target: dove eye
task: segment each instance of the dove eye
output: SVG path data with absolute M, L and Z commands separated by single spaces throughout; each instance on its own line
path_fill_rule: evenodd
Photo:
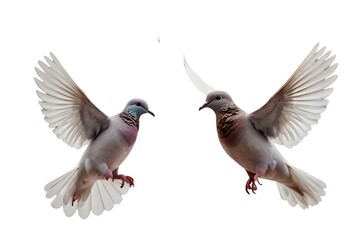
M 141 103 L 139 102 L 136 103 L 137 106 L 141 106 Z
M 222 96 L 218 95 L 217 95 L 215 99 L 217 100 L 221 100 L 222 98 Z

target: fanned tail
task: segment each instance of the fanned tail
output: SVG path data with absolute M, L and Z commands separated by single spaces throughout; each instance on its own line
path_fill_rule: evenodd
M 62 206 L 66 216 L 70 217 L 78 210 L 79 216 L 84 219 L 88 217 L 91 211 L 96 215 L 101 215 L 106 210 L 108 211 L 112 209 L 115 204 L 119 204 L 122 200 L 122 196 L 128 192 L 130 186 L 126 181 L 121 189 L 122 180 L 99 180 L 94 183 L 91 189 L 89 196 L 83 201 L 75 201 L 72 205 L 72 201 L 66 201 L 66 196 L 71 194 L 74 180 L 77 175 L 78 168 L 76 168 L 45 185 L 45 191 L 47 191 L 46 197 L 49 198 L 55 197 L 51 204 L 55 208 L 59 208 Z
M 302 195 L 293 189 L 286 186 L 280 183 L 277 183 L 281 198 L 288 201 L 289 204 L 294 207 L 294 206 L 298 205 L 302 208 L 305 209 L 311 206 L 317 205 L 322 199 L 320 198 L 326 194 L 324 189 L 326 188 L 326 184 L 322 181 L 300 170 L 295 168 L 289 167 L 292 177 Z

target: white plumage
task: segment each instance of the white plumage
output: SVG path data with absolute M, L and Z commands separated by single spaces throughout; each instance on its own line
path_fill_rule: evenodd
M 71 183 L 77 175 L 78 167 L 52 181 L 45 186 L 45 191 L 47 191 L 46 197 L 51 198 L 55 196 L 51 204 L 55 208 L 59 208 L 63 206 L 64 211 L 67 216 L 72 216 L 77 210 L 80 217 L 84 219 L 88 217 L 91 211 L 96 215 L 101 215 L 104 210 L 109 211 L 112 209 L 115 204 L 119 204 L 122 200 L 122 196 L 128 192 L 130 185 L 127 183 L 124 184 L 123 188 L 121 188 L 122 181 L 118 180 L 98 180 L 92 187 L 90 196 L 88 197 L 86 201 L 79 204 L 76 201 L 73 205 L 70 201 L 66 206 L 63 202 L 64 196 Z

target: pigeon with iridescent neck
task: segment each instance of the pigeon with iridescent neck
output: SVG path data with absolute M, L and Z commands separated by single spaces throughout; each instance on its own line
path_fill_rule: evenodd
M 246 170 L 249 177 L 245 186 L 245 190 L 249 195 L 249 190 L 255 193 L 260 178 L 276 181 L 282 199 L 287 200 L 291 206 L 298 205 L 304 209 L 317 204 L 321 201 L 321 197 L 325 195 L 326 184 L 322 181 L 290 165 L 283 157 L 273 143 L 283 144 L 288 147 L 295 146 L 306 136 L 312 125 L 316 124 L 320 118 L 320 114 L 325 110 L 328 103 L 327 97 L 331 94 L 333 88 L 328 88 L 336 79 L 338 75 L 332 75 L 338 64 L 332 64 L 336 56 L 330 56 L 330 52 L 324 53 L 325 47 L 318 51 L 318 43 L 289 79 L 264 106 L 252 113 L 248 114 L 237 106 L 228 93 L 221 91 L 216 91 L 202 80 L 189 66 L 186 62 L 184 64 L 188 75 L 196 87 L 203 93 L 207 94 L 206 101 L 199 109 L 209 108 L 215 111 L 218 136 L 221 144 L 227 154 Z
M 121 202 L 123 196 L 134 183 L 133 178 L 122 174 L 118 174 L 119 165 L 127 158 L 136 140 L 139 128 L 139 119 L 141 115 L 148 113 L 155 116 L 149 109 L 147 103 L 141 99 L 134 99 L 129 101 L 122 112 L 111 117 L 107 116 L 97 108 L 71 78 L 54 55 L 50 53 L 51 58 L 45 57 L 47 64 L 39 61 L 41 69 L 35 69 L 40 79 L 35 78 L 36 83 L 43 92 L 37 90 L 37 95 L 41 99 L 40 103 L 45 119 L 49 124 L 56 136 L 72 147 L 77 148 L 88 145 L 82 156 L 78 165 L 72 170 L 49 183 L 45 187 L 47 198 L 56 196 L 51 205 L 55 208 L 63 207 L 66 216 L 72 216 L 77 210 L 81 218 L 87 218 L 91 211 L 96 215 L 102 214 L 104 210 L 111 210 L 114 205 Z

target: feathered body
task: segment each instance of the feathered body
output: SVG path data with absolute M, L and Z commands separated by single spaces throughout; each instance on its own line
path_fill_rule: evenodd
M 147 103 L 141 99 L 133 99 L 129 101 L 121 113 L 111 117 L 107 116 L 97 108 L 71 78 L 53 54 L 51 54 L 52 59 L 45 57 L 48 66 L 42 62 L 38 62 L 43 71 L 35 69 L 42 81 L 35 78 L 36 83 L 43 92 L 37 91 L 45 119 L 56 135 L 71 147 L 79 148 L 88 144 L 77 167 L 46 185 L 47 197 L 56 196 L 52 203 L 53 207 L 58 208 L 63 206 L 66 216 L 72 216 L 77 209 L 79 214 L 82 218 L 88 217 L 91 211 L 98 216 L 104 211 L 112 209 L 113 205 L 119 203 L 129 188 L 135 184 L 133 178 L 118 173 L 118 167 L 127 157 L 134 145 L 137 137 L 139 126 L 139 119 L 142 114 L 147 113 L 154 115 L 148 108 Z
M 188 63 L 184 64 L 188 75 L 196 87 L 202 92 L 207 94 L 206 103 L 201 106 L 200 110 L 207 107 L 213 110 L 216 115 L 216 123 L 219 140 L 225 152 L 241 166 L 245 169 L 249 177 L 245 187 L 247 193 L 257 191 L 258 178 L 262 178 L 276 181 L 282 199 L 286 200 L 293 206 L 298 205 L 303 208 L 318 204 L 325 193 L 326 183 L 290 165 L 275 147 L 274 142 L 290 147 L 297 145 L 307 134 L 313 124 L 317 124 L 328 103 L 327 97 L 331 94 L 332 90 L 329 86 L 337 79 L 337 75 L 332 75 L 338 64 L 332 64 L 336 56 L 330 56 L 330 51 L 325 53 L 325 47 L 318 51 L 318 43 L 286 83 L 274 94 L 264 106 L 249 114 L 238 108 L 228 93 L 221 91 L 216 91 L 202 80 L 190 69 Z
M 89 145 L 85 151 L 80 161 L 77 174 L 73 182 L 69 185 L 68 190 L 65 195 L 64 204 L 70 202 L 74 195 L 79 202 L 83 202 L 87 199 L 92 187 L 96 181 L 104 179 L 104 177 L 112 178 L 112 174 L 127 157 L 131 150 L 135 142 L 138 131 L 137 127 L 133 124 L 129 125 L 121 116 L 117 115 L 110 118 L 109 127 L 98 135 Z
M 220 142 L 225 152 L 249 173 L 258 173 L 260 178 L 262 178 L 275 181 L 295 191 L 301 196 L 307 195 L 308 198 L 312 198 L 314 202 L 310 201 L 310 204 L 315 203 L 320 201 L 320 197 L 326 193 L 322 190 L 327 186 L 322 181 L 315 178 L 312 179 L 316 182 L 317 194 L 304 187 L 299 181 L 299 179 L 294 177 L 294 171 L 300 171 L 298 170 L 294 170 L 286 161 L 277 149 L 275 145 L 269 141 L 262 133 L 255 129 L 247 114 L 236 106 L 233 103 L 232 106 L 226 107 L 229 110 L 222 109 L 220 112 L 216 113 L 217 125 L 217 130 Z M 300 203 L 306 207 L 307 203 Z

